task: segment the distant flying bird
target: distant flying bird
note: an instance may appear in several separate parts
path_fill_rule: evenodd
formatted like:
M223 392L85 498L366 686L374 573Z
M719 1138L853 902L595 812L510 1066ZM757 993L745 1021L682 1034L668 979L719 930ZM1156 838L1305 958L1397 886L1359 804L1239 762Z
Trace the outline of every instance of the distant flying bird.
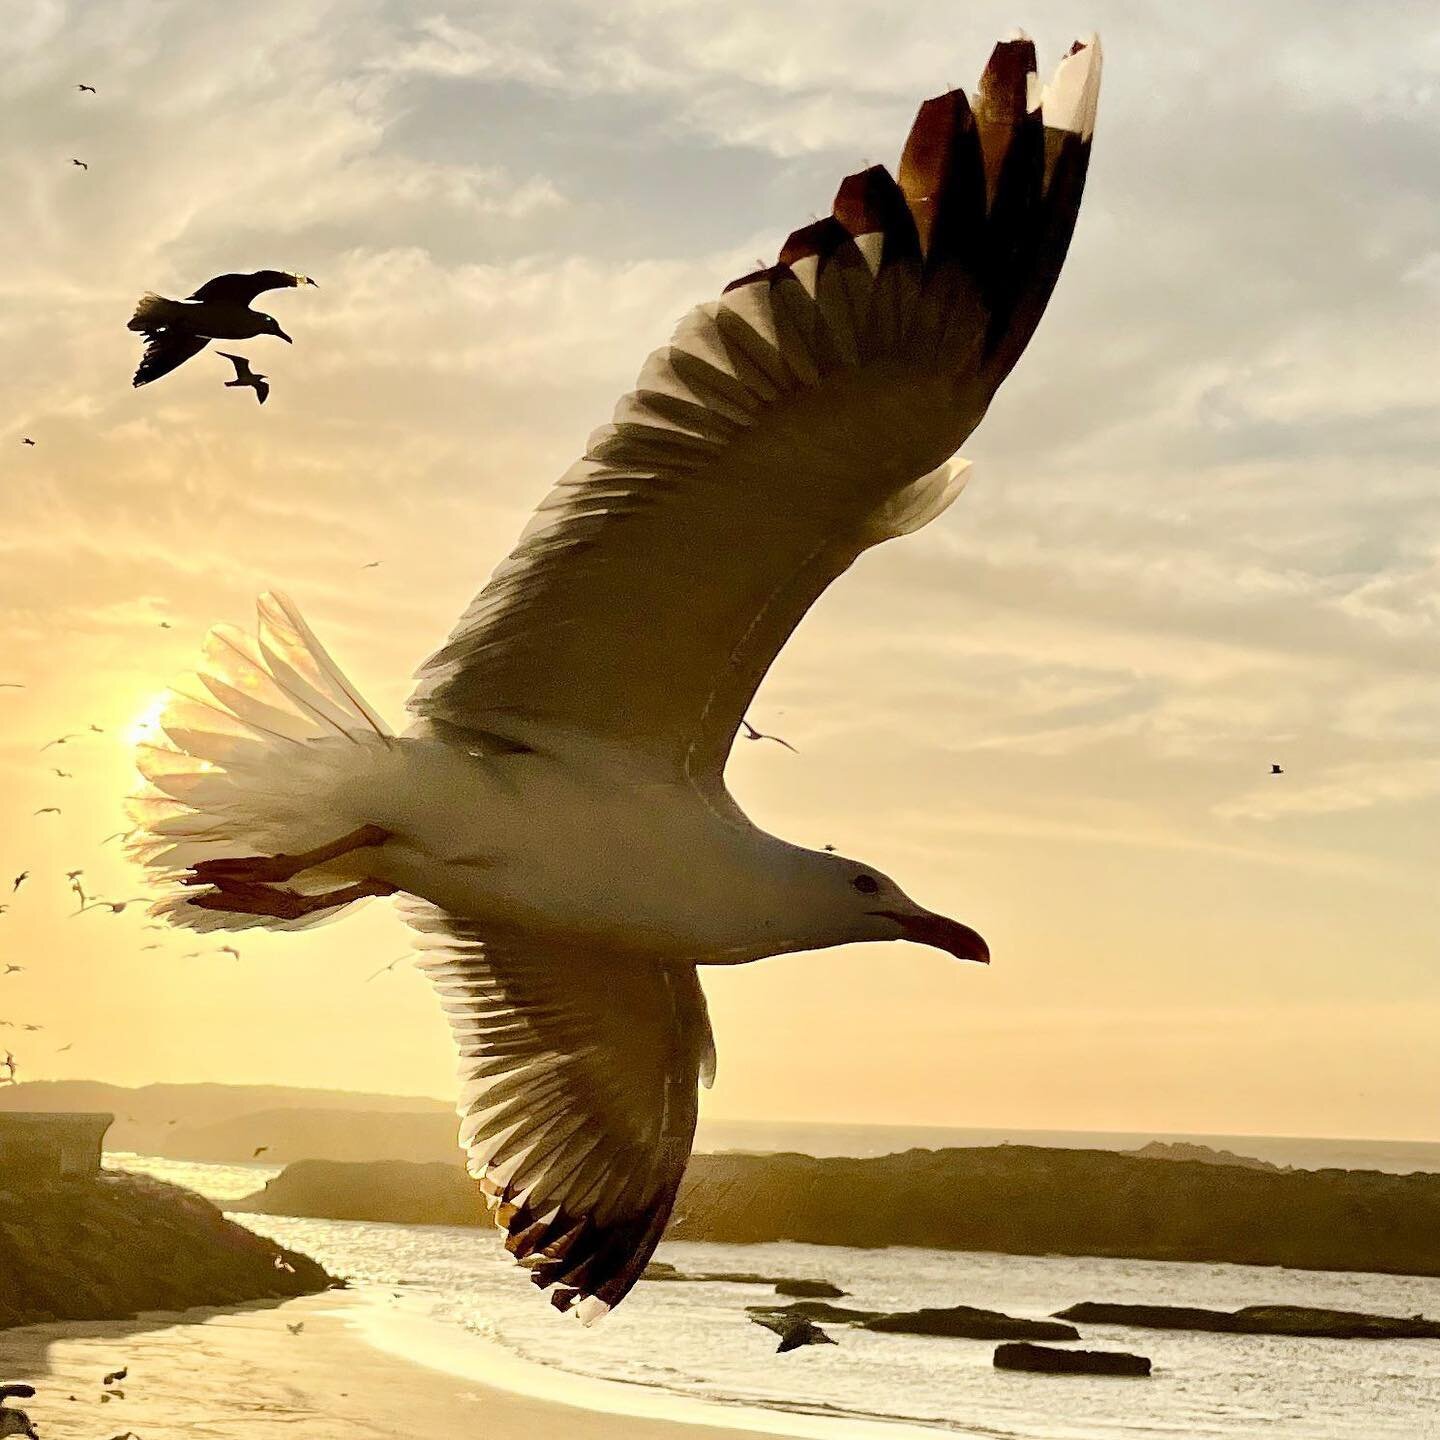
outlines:
M82 169L88 171L89 167L87 163L78 159L72 158L70 163L74 166Z
M15 1058L11 1052L7 1052L3 1061L0 1061L0 1065L6 1068L8 1073L4 1080L8 1083L14 1083L16 1078L17 1070L17 1066Z
M365 569L377 568L384 562L376 560L378 561L364 563L360 568Z
M831 215L792 234L774 264L686 317L539 511L442 650L423 666L410 704L417 726L398 736L361 697L286 598L261 597L258 646L224 629L205 646L201 700L175 694L161 726L169 741L138 753L152 787L137 798L131 854L169 887L156 912L199 932L305 928L357 901L400 892L462 1052L463 1147L510 1252L557 1307L590 1321L622 1301L639 1278L671 1215L715 1053L698 968L853 943L910 940L983 964L989 951L976 930L921 906L882 872L843 856L791 845L753 825L724 784L725 764L763 677L811 605L867 549L932 523L958 496L968 467L957 455L1030 340L1057 279L1081 200L1099 81L1099 47L1077 44L1047 88L1036 80L1033 45L1021 38L998 46L982 79L977 117L960 91L923 105L895 179L876 166L842 182Z
M259 1145L253 1151L252 1158L257 1158L264 1153L270 1148L268 1145Z
M44 1027L43 1025L31 1023L24 1023L20 1028L27 1032L40 1032Z
M146 336L147 348L132 382L137 388L162 377L199 352L212 339L242 340L270 334L291 344L291 338L271 315L250 308L255 298L266 290L307 285L314 286L316 282L307 277L271 269L248 273L229 273L209 280L184 301L174 301L153 293L143 295L127 327Z
M382 974L391 971L395 965L406 959L411 958L408 954L397 957L380 968L367 977L367 983L368 983Z
M1281 766L1273 762L1270 767L1270 775L1280 775L1285 773Z
M35 447L37 442L34 439L27 436L22 439L21 443L26 446Z
M18 973L23 971L26 967L13 963L7 963L4 968L3 974L8 975L14 973Z
M50 814L58 815L62 813L60 807L54 806L40 807L32 813L36 816Z
M226 388L249 387L255 391L258 403L263 404L270 391L266 376L253 371L246 357L222 351L216 352L233 363L236 378L224 383Z
M159 628L169 629L173 628L171 622L162 619L159 623Z
M135 832L132 827L132 829L120 832L115 832L107 836L100 842L102 845L107 844L116 839L126 839Z
M744 738L751 741L770 740L795 753L799 753L792 744L778 736L761 732L742 717L739 722L744 732Z
M118 901L113 901L96 898L85 903L76 914L89 910L100 908L108 908L113 914L122 914L129 905L139 903L146 903L153 897L130 897L129 899Z
M223 945L218 948L217 953L221 953L228 954L237 960L241 960L241 955L238 949L232 945Z
M54 1053L59 1054L67 1052L73 1048L73 1042L69 1042L63 1046L59 1047Z
M15 689L26 688L23 682L0 682L0 689L12 688Z
M16 892L29 876L28 869L19 873L12 881L12 894Z
M781 1338L776 1353L785 1353L804 1346L819 1344L838 1344L811 1320L801 1315L762 1312L749 1314L751 1321L769 1330Z
M59 778L74 778L72 772L65 771L56 767L52 767L52 773Z
M77 92L85 92L93 94L97 93L96 88L90 84L80 83L76 85Z
M105 732L103 728L91 722L88 726L89 732L97 734L104 734Z
M40 747L40 751L42 752L54 746L61 746L76 738L82 738L81 732L72 732L53 739L47 742Z
M304 1321L293 1323L287 1322L286 1327L292 1335L298 1335L304 1330Z

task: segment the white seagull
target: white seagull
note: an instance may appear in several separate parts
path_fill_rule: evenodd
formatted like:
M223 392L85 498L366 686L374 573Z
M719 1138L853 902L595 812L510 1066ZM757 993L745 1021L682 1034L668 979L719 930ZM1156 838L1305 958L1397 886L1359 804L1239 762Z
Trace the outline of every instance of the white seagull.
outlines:
M713 1076L714 1049L697 968L863 941L912 940L982 963L989 953L975 930L925 909L870 864L789 844L752 825L725 788L724 764L763 675L811 605L867 548L929 524L960 494L968 464L955 457L1032 336L1057 279L1079 209L1101 76L1098 44L1078 42L1046 87L1036 81L1034 47L1022 37L997 46L972 101L956 90L922 105L894 179L878 166L845 179L829 216L792 234L773 266L738 280L687 317L549 496L444 646L420 669L409 729L398 736L357 693L286 598L261 597L257 641L223 626L209 635L198 674L171 693L160 745L142 747L132 850L169 889L154 911L192 930L297 929L331 918L355 900L400 892L461 1051L460 1141L510 1250L557 1305L589 1321L620 1302L638 1279L668 1220L692 1144L700 1082Z

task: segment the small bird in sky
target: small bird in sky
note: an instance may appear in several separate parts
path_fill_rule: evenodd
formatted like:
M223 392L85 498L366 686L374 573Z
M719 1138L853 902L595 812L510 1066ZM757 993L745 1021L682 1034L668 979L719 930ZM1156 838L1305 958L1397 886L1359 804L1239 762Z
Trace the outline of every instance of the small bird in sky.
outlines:
M17 689L26 688L23 682L0 682L0 689Z
M69 1042L63 1046L59 1047L54 1053L59 1054L67 1052L73 1048L73 1042Z
M161 944L157 942L140 947L140 952L143 953L149 951L157 950L163 948Z
M91 722L88 726L89 732L96 734L104 734L105 732L103 728Z
M292 1335L298 1335L304 1330L304 1321L293 1323L288 1322L286 1327Z
M82 169L88 171L89 167L87 163L81 160L72 157L70 163L74 166Z
M162 619L159 623L159 628L168 629L174 628L170 622Z
M54 775L58 778L74 778L73 773L65 771L57 767L51 767Z
M114 914L122 914L129 905L137 903L146 903L151 897L131 897L125 900L113 901L95 898L84 904L75 914L82 913L87 910L102 908L107 908Z
M368 983L382 974L391 971L395 965L408 958L408 955L401 955L368 976L366 983Z
M1269 774L1274 775L1280 775L1285 773L1282 767L1278 763L1271 763Z
M71 732L51 740L42 745L40 749L42 753L53 746L61 746L76 738L82 738L81 732Z
M29 870L24 870L15 877L12 882L12 894L18 891L21 886L29 877Z
M257 1158L262 1154L268 1151L270 1147L267 1145L262 1144L254 1148L252 1154L252 1158Z
M740 724L743 728L745 738L752 741L769 740L778 744L794 753L799 753L792 744L778 736L761 732L753 726L746 720L742 718Z
M819 1344L838 1344L811 1320L801 1315L776 1313L750 1313L750 1320L781 1337L775 1353L785 1353L804 1346Z
M360 568L367 569L378 568L383 562L378 560L363 564Z
M100 843L103 845L118 839L122 840L129 837L133 833L133 829L120 832L114 832L103 839Z
M3 1078L10 1083L14 1083L18 1068L13 1053L7 1051L4 1059L0 1064L8 1070L8 1074Z
M270 389L265 375L253 371L246 357L219 350L218 354L231 361L235 370L235 378L225 383L225 388L248 387L254 389L258 403L263 404L268 396Z
M217 953L228 954L237 960L241 960L241 955L238 949L232 945L223 945L218 948Z
M78 83L75 88L80 92L94 94L98 93L95 86L84 83Z
M4 968L3 974L7 975L24 971L25 967L14 963L7 963Z
M44 1025L32 1023L24 1023L20 1028L27 1032L38 1032L44 1029Z
M257 295L271 289L316 285L310 277L274 270L263 270L250 273L229 273L212 278L184 301L174 301L149 291L139 301L127 328L146 336L146 350L131 382L136 388L161 378L198 353L213 339L244 340L267 334L291 343L291 338L271 315L250 308Z
M58 815L62 813L60 807L54 806L40 807L32 813L36 816L50 814Z
M36 441L32 438L27 436L22 439L21 443L26 446L32 447L36 447Z

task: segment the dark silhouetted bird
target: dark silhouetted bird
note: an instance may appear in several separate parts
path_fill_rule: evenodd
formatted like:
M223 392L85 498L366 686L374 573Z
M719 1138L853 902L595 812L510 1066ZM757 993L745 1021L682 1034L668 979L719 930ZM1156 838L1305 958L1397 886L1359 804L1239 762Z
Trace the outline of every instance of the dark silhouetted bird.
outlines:
M26 967L12 963L7 963L4 968L3 974L8 975L12 973L18 973L23 971Z
M224 383L226 388L248 387L255 391L258 403L263 404L268 396L270 389L265 375L253 371L246 357L228 352L216 352L231 361L235 369L235 379Z
M0 682L0 689L9 688L19 689L27 687L21 682Z
M56 767L52 767L52 772L58 778L74 778L73 773L65 771Z
M200 351L212 339L244 340L267 334L291 342L274 317L250 307L256 297L266 290L316 284L310 278L276 270L225 274L209 280L184 301L176 301L151 293L143 295L127 327L146 336L146 351L131 383L137 388L166 375Z
M29 875L28 870L24 870L17 875L12 882L12 894L18 891L21 885L28 879Z
M1278 764L1272 762L1269 773L1272 775L1280 775L1285 773L1282 767Z
M300 1322L292 1323L288 1322L286 1327L292 1335L298 1335L304 1330L304 1321Z
M252 1153L252 1158L257 1158L264 1153L270 1148L268 1145L260 1145L255 1147Z
M81 160L72 157L71 161L71 165L87 171L89 167L87 163Z
M53 739L39 747L42 753L53 746L58 746L66 744L71 740L81 737L79 732L72 732Z
M32 447L36 446L36 441L30 437L23 437L21 444Z
M781 737L761 732L753 726L746 720L742 718L740 724L743 728L745 739L754 741L770 740L797 754L795 747Z
M93 94L97 93L95 86L83 83L76 84L77 91L84 93L89 93Z
M749 1319L781 1337L776 1353L783 1353L808 1345L837 1343L812 1321L802 1315L774 1313L752 1313Z
M58 815L62 813L60 807L54 806L41 807L32 813L36 816L50 814Z

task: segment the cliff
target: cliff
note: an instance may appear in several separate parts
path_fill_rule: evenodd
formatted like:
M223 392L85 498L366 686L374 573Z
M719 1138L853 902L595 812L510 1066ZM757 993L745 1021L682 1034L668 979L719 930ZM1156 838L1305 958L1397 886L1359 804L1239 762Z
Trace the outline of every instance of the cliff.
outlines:
M311 1259L260 1237L225 1218L213 1205L191 1192L144 1177L106 1173L95 1177L0 1189L0 1328L53 1320L125 1319L146 1310L176 1310L314 1293L338 1283Z
M692 1158L669 1239L745 1243L783 1240L864 1247L903 1246L1025 1254L1058 1254L1277 1265L1293 1268L1440 1275L1440 1174L1395 1175L1368 1171L1273 1171L1172 1159L1146 1159L1112 1152L1004 1146L911 1152L867 1159L815 1158L802 1155L701 1154ZM474 1185L459 1166L333 1165L291 1165L264 1189L232 1207L272 1213L439 1223L483 1223L482 1207Z

